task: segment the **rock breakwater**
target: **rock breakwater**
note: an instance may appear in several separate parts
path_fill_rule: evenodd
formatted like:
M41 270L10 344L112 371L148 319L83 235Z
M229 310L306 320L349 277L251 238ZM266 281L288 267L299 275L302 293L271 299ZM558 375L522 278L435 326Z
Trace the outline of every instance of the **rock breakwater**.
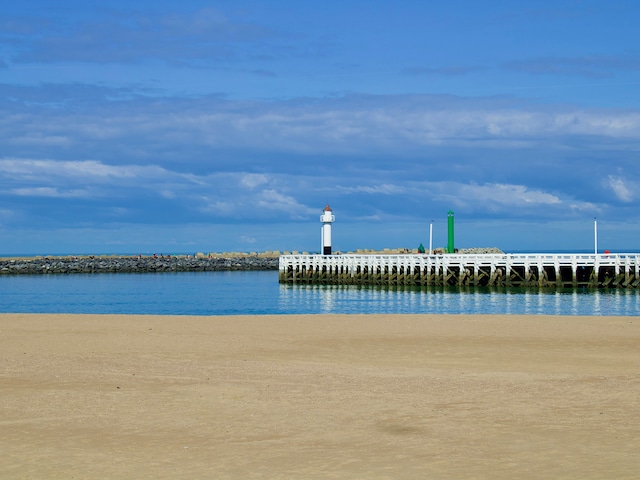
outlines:
M278 256L243 255L243 256L135 256L128 257L122 256L105 257L101 256L77 257L41 257L0 260L0 275L35 274L109 273L144 273L167 272L218 271L245 271L278 270Z
M278 270L280 252L274 251L261 253L219 253L206 255L201 253L193 255L147 255L125 256L121 255L101 256L43 256L0 259L0 275L8 275L29 274L33 275L46 274L101 273L146 273L169 272L210 271L247 271ZM385 251L361 250L349 253L362 254L396 254L417 253L417 250L398 249ZM462 250L458 253L503 253L498 249L492 248ZM302 255L309 255L306 251Z

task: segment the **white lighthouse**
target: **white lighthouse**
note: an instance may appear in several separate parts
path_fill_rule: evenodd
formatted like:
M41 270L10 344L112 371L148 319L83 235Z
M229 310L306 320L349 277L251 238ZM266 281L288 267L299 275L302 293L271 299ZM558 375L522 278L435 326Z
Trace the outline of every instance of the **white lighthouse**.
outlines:
M319 217L322 224L321 236L322 240L322 255L331 255L332 251L331 243L331 224L335 221L335 217L333 214L331 209L328 204L327 204L323 210L323 214Z

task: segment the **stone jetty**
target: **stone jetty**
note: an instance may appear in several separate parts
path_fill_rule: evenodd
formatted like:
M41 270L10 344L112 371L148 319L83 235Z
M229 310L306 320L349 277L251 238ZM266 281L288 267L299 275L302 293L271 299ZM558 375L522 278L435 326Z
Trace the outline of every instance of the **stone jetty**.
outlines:
M168 272L221 271L244 271L277 270L278 266L279 253L247 254L176 255L126 256L58 256L36 257L10 258L0 260L0 275L35 274L113 273L145 273Z

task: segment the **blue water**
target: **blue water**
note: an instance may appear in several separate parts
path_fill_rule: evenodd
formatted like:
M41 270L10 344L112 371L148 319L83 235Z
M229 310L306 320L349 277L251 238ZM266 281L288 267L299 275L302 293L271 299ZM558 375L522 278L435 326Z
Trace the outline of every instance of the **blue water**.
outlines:
M59 275L30 276L26 275L0 277L0 313L101 313L187 315L301 314L348 313L544 314L561 315L640 315L640 291L631 289L590 291L586 290L555 291L551 290L508 290L437 288L410 289L343 286L301 286L279 285L277 271L260 272L198 272L194 273Z

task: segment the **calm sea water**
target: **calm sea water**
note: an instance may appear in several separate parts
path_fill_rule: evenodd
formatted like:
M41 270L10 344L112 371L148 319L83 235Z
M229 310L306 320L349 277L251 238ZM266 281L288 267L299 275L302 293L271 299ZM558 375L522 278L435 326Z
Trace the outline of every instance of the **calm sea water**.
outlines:
M0 277L0 313L96 313L196 315L365 313L532 314L575 315L640 315L640 290L602 290L598 291L576 290L562 291L431 288L416 289L332 286L301 286L279 285L277 271L262 272L200 272L194 273L61 275Z

